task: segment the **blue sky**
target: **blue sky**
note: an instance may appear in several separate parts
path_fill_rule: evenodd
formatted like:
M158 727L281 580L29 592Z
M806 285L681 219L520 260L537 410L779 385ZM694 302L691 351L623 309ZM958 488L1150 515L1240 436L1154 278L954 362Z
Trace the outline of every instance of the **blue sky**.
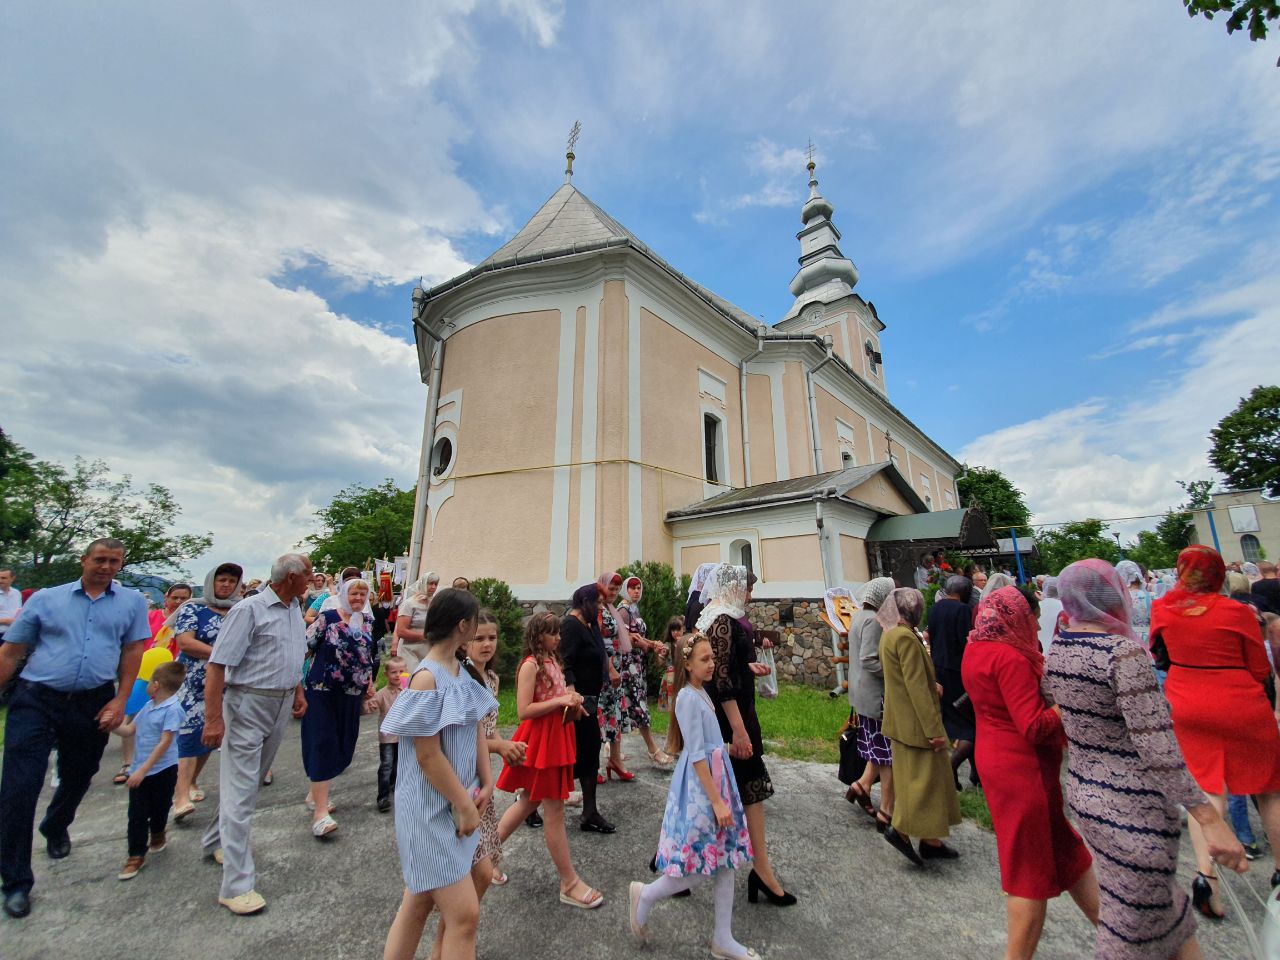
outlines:
M787 311L805 181L804 144L815 142L820 183L862 277L857 288L887 322L884 349L892 399L956 456L1007 470L1043 521L1158 512L1178 499L1177 479L1207 475L1205 434L1255 383L1274 382L1280 353L1280 77L1273 47L1226 35L1223 24L1189 20L1176 0L1057 5L993 2L963 12L928 3L875 7L753 3L609 5L530 0L379 5L126 3L89 15L29 4L6 9L0 47L0 181L12 186L0 216L0 302L13 359L0 383L0 425L40 456L66 461L83 454L175 489L191 529L215 532L213 554L260 566L308 533L311 513L347 482L414 477L424 395L409 346L408 293L418 276L437 283L483 258L513 233L559 185L568 126L582 120L575 184L682 271L771 323Z

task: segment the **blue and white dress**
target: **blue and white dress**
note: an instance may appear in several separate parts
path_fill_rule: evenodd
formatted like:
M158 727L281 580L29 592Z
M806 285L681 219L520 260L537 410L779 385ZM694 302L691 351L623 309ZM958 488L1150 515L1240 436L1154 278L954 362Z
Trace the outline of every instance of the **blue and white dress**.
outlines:
M461 783L469 790L478 789L477 758L477 728L485 715L498 709L498 703L488 689L463 672L453 675L447 667L428 658L417 669L431 671L437 688L429 691L404 689L396 698L381 725L381 732L399 737L399 761L396 787L395 828L405 886L412 894L450 886L469 874L480 835L479 829L467 837L458 837L448 800L430 785L417 761L413 738L440 735L441 748Z
M712 702L706 691L686 686L676 696L675 711L684 743L670 786L663 819L656 861L657 870L668 876L712 875L724 868L737 869L754 858L741 800ZM718 827L711 802L693 765L699 759L709 764L712 780L733 815L733 824L727 828Z

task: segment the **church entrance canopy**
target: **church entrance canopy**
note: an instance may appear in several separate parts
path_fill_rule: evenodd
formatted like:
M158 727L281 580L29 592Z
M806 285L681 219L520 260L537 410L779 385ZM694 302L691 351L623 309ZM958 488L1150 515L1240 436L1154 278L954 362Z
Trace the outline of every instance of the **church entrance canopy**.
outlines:
M872 568L879 575L892 576L900 585L913 586L915 570L924 554L940 549L965 553L972 556L990 556L998 553L998 544L982 511L973 507L908 515L884 517L872 525L866 536L867 549Z

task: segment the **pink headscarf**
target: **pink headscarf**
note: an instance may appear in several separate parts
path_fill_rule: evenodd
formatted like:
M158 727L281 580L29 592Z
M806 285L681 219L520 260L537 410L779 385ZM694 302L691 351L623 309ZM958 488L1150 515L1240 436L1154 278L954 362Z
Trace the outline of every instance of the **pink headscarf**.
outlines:
M615 571L609 571L600 575L597 582L599 590L600 606L602 613L607 610L615 622L617 632L616 641L618 653L631 653L632 645L629 631L619 616L615 605L605 601L606 588L610 586L622 586L623 578Z
M886 631L898 626L901 619L911 623L914 619L914 626L918 626L922 618L924 602L921 592L913 588L903 588L899 587L890 592L878 608L876 618L879 623Z
M1011 646L1030 661L1038 677L1042 677L1044 670L1044 658L1039 641L1039 624L1025 596L1015 586L1005 586L988 595L980 603L969 638L969 642L1002 642Z
M1073 563L1064 569L1058 578L1059 597L1071 622L1089 622L1105 625L1109 633L1137 640L1131 620L1130 600L1128 587L1112 565L1100 559L1087 559Z

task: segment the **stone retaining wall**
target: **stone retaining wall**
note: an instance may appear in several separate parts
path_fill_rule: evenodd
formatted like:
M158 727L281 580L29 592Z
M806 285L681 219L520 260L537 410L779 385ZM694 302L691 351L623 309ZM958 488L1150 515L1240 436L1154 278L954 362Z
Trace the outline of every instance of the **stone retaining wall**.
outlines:
M829 690L836 685L835 665L832 661L831 632L819 615L823 607L822 599L783 599L752 602L747 613L757 629L776 630L782 635L782 644L774 651L779 677L784 680ZM568 607L567 602L545 601L520 603L526 617L538 610L548 610L562 617ZM779 622L779 607L792 606L794 622L788 626Z

